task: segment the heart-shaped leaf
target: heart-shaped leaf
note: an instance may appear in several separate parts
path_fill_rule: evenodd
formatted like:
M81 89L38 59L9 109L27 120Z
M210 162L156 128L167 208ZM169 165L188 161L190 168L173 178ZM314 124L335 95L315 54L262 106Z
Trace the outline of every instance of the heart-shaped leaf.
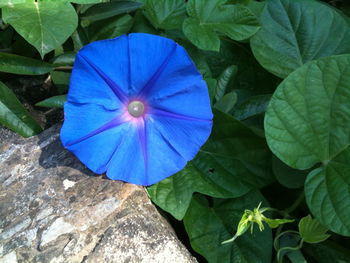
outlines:
M299 169L308 169L321 162L321 166L310 173L305 183L305 191L307 203L317 219L331 230L344 235L350 236L350 222L348 218L350 211L350 168L349 164L350 156L350 102L350 55L339 55L331 57L324 58L308 63L289 75L276 90L269 104L265 117L265 131L268 144L277 157L292 167Z
M278 76L283 78L302 65L309 61L323 57L340 54L350 53L350 25L342 15L336 10L318 1L308 0L269 0L266 4L260 18L262 26L261 30L251 38L251 46L254 54L259 63L269 71Z
M241 5L225 5L226 0L213 0L209 1L201 0L189 0L187 4L187 13L191 16L184 21L183 28L184 33L188 39L200 49L218 51L220 47L220 39L216 32L219 32L226 35L232 39L237 40L243 40L249 38L257 32L259 28L259 24L256 17L248 8Z
M15 29L21 36L38 50L42 57L47 53L55 49L65 42L69 36L73 33L77 26L78 18L74 8L70 3L55 1L29 1L20 4L10 5L2 8L2 17L4 21L14 27Z

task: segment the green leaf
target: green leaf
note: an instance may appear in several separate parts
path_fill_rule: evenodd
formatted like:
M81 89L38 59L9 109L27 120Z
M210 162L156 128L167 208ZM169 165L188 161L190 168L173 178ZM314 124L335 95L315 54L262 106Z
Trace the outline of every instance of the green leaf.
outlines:
M73 40L74 51L77 52L82 48L89 43L89 40L85 30L82 26L79 25L76 30L71 36L72 42Z
M234 65L231 65L223 71L217 80L218 82L217 84L215 97L216 101L219 101L225 94L228 89L230 81L234 78L237 73L238 68Z
M272 160L272 169L277 180L280 184L287 188L294 189L303 187L306 177L309 172L309 170L298 170L290 167L277 158L274 154Z
M20 102L15 95L4 83L0 82L0 123L10 129L16 132L24 137L29 137L37 134L41 132L42 130L38 123L33 119Z
M326 165L312 171L308 176L305 183L305 194L307 203L313 215L323 224L328 227L332 231L346 236L350 236L350 222L349 218L350 212L350 162L350 148L349 146Z
M88 9L81 17L82 20L96 21L112 17L118 15L131 12L136 10L142 6L142 4L137 2L129 1L118 1L114 2L98 4L97 4Z
M214 107L220 111L225 113L229 113L233 108L235 105L237 101L237 95L235 92L231 92L224 95L224 96L220 98L220 100L215 103Z
M73 66L75 59L76 53L74 52L67 52L63 54L53 58L51 62L55 67L62 66Z
M161 0L163 1L155 0L147 0L144 6L145 10L145 15L149 20L155 28L160 28L168 30L171 29L181 28L183 21L186 16L186 8L184 0Z
M35 106L46 107L52 108L54 107L63 108L64 104L65 103L67 99L67 95L60 95L58 96L54 96L39 102L35 104Z
M238 106L234 111L233 115L236 119L240 120L244 120L257 115L265 113L268 104L270 100L271 96L270 94L266 95L259 95L250 97Z
M192 201L189 209L184 219L185 227L190 239L191 245L195 251L204 256L208 262L224 262L230 263L253 262L260 263L267 262L271 262L272 242L271 229L266 229L262 232L255 232L253 235L249 233L244 234L233 242L223 245L220 243L233 236L236 231L233 227L237 226L245 209L252 209L258 205L260 201L264 200L263 196L258 192L253 191L242 197L235 199L231 199L214 202L214 206L210 207L206 199L201 196L196 196Z
M211 103L211 105L213 101L215 96L215 91L217 83L217 80L212 78L205 78L204 80L206 81L208 88L208 90L210 98Z
M133 28L132 26L131 32L133 32L137 33L137 32L141 33L158 34L158 31L150 24L149 20L146 19L141 11L142 10L139 10L135 12L134 19Z
M205 26L201 26L199 25L200 23L197 19L193 18L188 18L184 21L183 26L183 31L187 38L195 45L199 48L205 50L219 51L220 47L220 40L219 38L214 31L210 29L210 27Z
M312 171L305 182L305 192L308 205L315 217L332 231L344 235L350 236L350 222L348 218L350 211L350 169L349 165L350 155L349 147L350 143L350 55L339 55L331 57L324 58L308 63L289 75L280 85L273 96L267 110L265 118L265 132L268 144L277 157L292 167L299 169L305 169L313 167L316 163L322 163L322 166Z
M96 22L91 24L89 28L89 33L91 41L114 38L120 36L120 35L128 33L131 28L133 24L133 17L127 14L119 17L112 17L112 18Z
M94 4L98 3L109 2L109 0L64 0L67 1L78 4Z
M330 263L328 262L345 263L350 262L350 251L333 242L327 240L321 243L313 244L304 243L303 247L303 251L310 257L314 258L316 263Z
M187 13L191 16L184 21L183 28L184 33L189 40L199 48L206 50L219 51L220 45L220 40L216 32L224 34L234 40L243 40L249 38L257 32L259 28L259 24L257 19L253 13L246 7L239 5L224 5L225 0L215 0L211 1L197 0L189 0L187 4Z
M187 210L194 192L202 193L211 196L221 198L233 197L237 194L234 192L230 191L230 189L214 182L203 173L201 173L190 161L185 168L175 175L171 176L152 186L147 188L147 190L153 202L164 210L172 214L176 219L181 220L184 216Z
M251 45L254 55L262 66L277 76L283 78L305 63L319 58L339 54L350 53L350 29L349 25L342 15L336 10L324 4L317 1L303 0L271 0L266 3L260 19L262 24L262 28L251 40Z
M280 81L280 79L265 70L256 60L250 50L249 45L241 43L233 42L228 39L223 39L221 42L220 52L200 51L205 58L210 67L213 77L217 78L229 67L234 63L237 68L237 72L232 81L232 86L236 92L240 89L250 93L252 95L256 95L273 93ZM238 96L238 103L242 103L240 96Z
M51 77L54 84L57 89L59 94L67 93L68 89L70 78L71 73L58 71L54 71L52 72L51 73Z
M151 199L164 210L170 213L179 220L183 218L194 192L199 192L213 197L222 198L238 197L244 195L252 189L262 187L270 183L272 179L269 167L269 161L270 155L264 140L256 135L242 124L226 114L215 111L215 115L212 135L208 141L202 148L194 160L187 165L185 169L178 173L148 188Z
M288 223L290 223L294 221L295 220L289 219L277 219L265 218L264 221L265 222L269 225L270 228L276 228L283 224Z
M0 52L0 71L3 72L11 73L15 74L32 75L38 75L45 74L49 72L55 68L50 64L42 61L29 58L12 54L4 53Z
M273 96L268 107L265 118L265 123L266 137L271 150L275 153L277 157L290 166L299 169L306 169L311 167L318 162L327 162L337 155L350 144L350 134L350 89L350 55L341 55L322 59L308 63L291 74L280 84Z
M0 8L3 7L17 4L24 3L28 0L0 0L3 2L1 3L0 4Z
M269 163L271 159L270 152L267 147L265 140L257 135L252 131L241 123L228 115L215 110L213 129L210 138L202 147L193 161L196 168L217 184L235 193L235 197L243 195L253 188L257 188L265 186L273 181Z
M298 228L299 226L299 232L304 241L308 243L318 243L323 241L330 237L330 235L325 233L329 230L328 229L322 225L315 219L314 219L309 215L307 216L302 218L299 223Z
M2 9L2 13L4 21L14 27L19 34L38 50L42 57L47 53L58 47L66 41L69 36L73 33L77 26L78 18L74 8L71 4L57 1L48 1L32 2L28 1L28 2L11 6L7 6Z

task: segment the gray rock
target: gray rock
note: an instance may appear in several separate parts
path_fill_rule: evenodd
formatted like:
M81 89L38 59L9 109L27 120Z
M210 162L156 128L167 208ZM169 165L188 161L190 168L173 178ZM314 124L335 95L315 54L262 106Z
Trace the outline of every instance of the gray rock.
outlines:
M88 170L71 154L62 147L59 138L59 124L37 136L28 139L24 139L17 136L6 136L7 139L0 141L0 262L41 262L45 263L72 262L146 262L158 262L162 263L181 262L197 262L179 241L171 227L151 203L144 188L139 186L105 179L101 176L94 175Z

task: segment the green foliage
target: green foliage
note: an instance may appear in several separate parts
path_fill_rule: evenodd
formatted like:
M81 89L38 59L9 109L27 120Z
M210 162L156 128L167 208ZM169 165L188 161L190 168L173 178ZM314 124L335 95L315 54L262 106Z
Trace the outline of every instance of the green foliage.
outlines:
M4 72L16 74L31 75L38 75L45 74L49 72L55 68L50 64L39 60L38 60L26 57L16 55L7 53L0 52L0 72Z
M215 199L213 207L210 207L207 200L201 196L197 196L192 199L189 209L184 219L185 228L189 235L191 244L194 250L201 254L210 262L230 262L234 263L245 262L271 262L271 255L272 237L270 228L260 232L254 232L254 234L246 234L239 238L234 242L222 245L221 243L229 238L236 230L232 227L237 225L240 220L242 214L246 208L252 209L258 205L265 198L258 192L253 191L239 198L222 200Z
M187 7L187 12L190 17L184 21L183 28L184 33L189 40L199 48L206 50L218 51L220 47L220 39L217 32L224 34L234 40L243 40L249 38L257 32L259 28L259 24L257 19L253 13L246 7L238 5L225 5L225 0L208 1L202 0L189 0Z
M262 25L262 29L252 38L251 43L252 49L257 60L268 70L279 77L284 78L293 71L307 62L319 58L339 54L350 53L350 29L349 24L343 16L336 10L322 3L312 0L268 0L262 13L260 21Z
M350 198L344 199L344 195L348 196L350 185L350 169L348 162L350 155L349 145L350 121L350 106L348 102L350 98L350 55L341 55L320 59L302 66L286 78L277 89L272 98L266 114L265 125L267 141L271 149L279 158L292 167L299 169L308 169L321 162L321 166L315 169L309 174L305 183L305 192L310 209L319 220L333 231L345 235L350 235L350 226L347 218L350 212Z
M34 120L13 93L4 83L0 82L0 122L7 127L12 130L25 137L29 137L41 131L42 130L38 123Z
M207 84L214 115L212 134L192 161L180 172L148 188L149 195L153 202L178 220L183 221L193 249L211 262L293 262L350 262L349 238L350 232L350 32L349 4L342 0L268 0L264 1L248 0L63 0L0 0L0 123L25 137L37 134L43 130L32 116L45 116L51 112L60 112L67 97L70 76L76 53L84 46L93 41L112 38L133 32L149 33L171 38L184 47L202 75Z
M119 15L124 13L131 12L137 9L143 5L141 4L136 2L130 1L115 1L117 2L104 3L95 5L89 8L81 17L82 20L95 21L101 20Z
M212 134L208 141L202 148L196 158L180 172L148 188L148 191L153 201L159 206L173 215L176 219L182 219L188 207L193 193L198 192L211 196L221 198L240 197L255 188L263 187L272 181L272 176L268 166L270 155L264 140L255 134L245 126L228 115L219 112L215 112L214 125Z
M60 95L58 96L54 96L46 99L35 104L36 106L52 108L56 107L61 108L62 108L64 104L67 99L67 96L65 95Z
M310 243L318 243L323 241L330 237L330 235L325 233L329 230L328 229L320 224L316 219L312 219L312 218L309 214L308 216L301 219L299 223L299 232L301 237L305 242Z
M36 2L32 1L27 1L24 3L6 6L2 10L2 16L4 21L9 24L25 39L37 49L42 57L62 44L74 31L77 25L78 19L77 15L73 7L70 3L57 2L53 1L40 1Z
M147 0L145 6L145 14L146 16L155 28L168 29L172 29L181 28L183 21L186 16L186 6L184 1L180 0L165 0L161 1L157 0Z

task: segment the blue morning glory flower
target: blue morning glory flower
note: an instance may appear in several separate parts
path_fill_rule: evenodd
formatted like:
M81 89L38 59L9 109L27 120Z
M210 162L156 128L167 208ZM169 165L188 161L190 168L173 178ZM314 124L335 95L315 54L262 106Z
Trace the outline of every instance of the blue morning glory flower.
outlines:
M72 73L67 101L64 107L65 119L61 132L61 139L65 147L72 152L90 169L96 173L106 173L109 178L147 186L158 182L182 169L196 154L211 132L212 118L207 86L184 49L173 41L163 37L147 34L135 33L108 40L98 41L85 46L77 55Z

